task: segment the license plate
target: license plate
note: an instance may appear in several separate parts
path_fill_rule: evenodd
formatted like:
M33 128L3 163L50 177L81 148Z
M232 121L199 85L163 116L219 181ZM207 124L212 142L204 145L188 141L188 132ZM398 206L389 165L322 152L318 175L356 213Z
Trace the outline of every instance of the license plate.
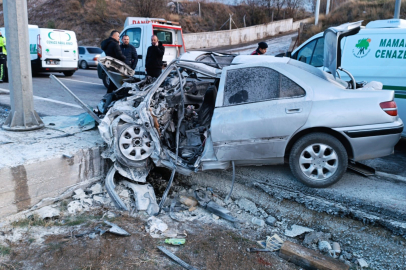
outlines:
M59 65L59 61L53 60L47 60L46 63L48 65Z

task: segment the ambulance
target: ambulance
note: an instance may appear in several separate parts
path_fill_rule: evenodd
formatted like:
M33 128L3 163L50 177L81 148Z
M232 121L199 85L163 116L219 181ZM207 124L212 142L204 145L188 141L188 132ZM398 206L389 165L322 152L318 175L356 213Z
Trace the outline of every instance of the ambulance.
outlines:
M378 81L383 83L383 90L395 90L395 100L398 107L398 114L403 121L406 121L406 20L401 19L373 20L360 30L358 34L346 37L341 40L341 67L350 72L354 77L357 82L362 81ZM292 58L306 63L327 71L329 70L323 66L324 54L324 38L323 33L319 33L309 39L292 52L285 53ZM338 71L342 79L349 81L350 79L346 73ZM406 128L401 135L406 138Z
M184 42L182 29L179 23L156 18L127 17L124 25L124 29L120 34L120 43L122 43L122 38L124 35L128 35L130 39L130 44L135 47L138 55L138 62L135 71L134 78L141 79L145 77L145 65L147 50L150 45L151 47L151 36L156 35L165 48L165 52L163 59L164 66L168 64L186 51ZM99 64L98 69L98 77L102 80L107 89L110 83L109 78ZM104 52L102 52L101 57L105 56Z
M33 73L40 72L61 72L66 76L72 76L78 68L78 47L75 32L71 31L55 29L39 28L35 25L29 25L29 43L32 71ZM0 30L7 39L7 34L4 27L0 29Z

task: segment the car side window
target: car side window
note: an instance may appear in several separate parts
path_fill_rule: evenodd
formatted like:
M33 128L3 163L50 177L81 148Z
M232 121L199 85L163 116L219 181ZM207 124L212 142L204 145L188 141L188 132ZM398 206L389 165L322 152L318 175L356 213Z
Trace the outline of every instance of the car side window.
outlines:
M324 60L324 37L317 39L317 44L316 44L310 64L315 67L319 67L323 66Z
M85 54L85 49L83 47L79 47L79 54Z
M278 79L279 81L279 73L270 68L262 67L253 67L249 68L245 68L228 70L225 85L224 104L225 106L245 103L256 102L270 99L277 98L279 94Z
M300 97L305 95L305 93L304 89L290 79L285 76L281 74L280 75L280 91L279 98L289 98Z
M131 28L127 30L126 31L121 37L121 41L122 43L122 38L124 35L128 35L129 36L130 44L134 46L135 48L139 48L139 47L141 43L141 28Z
M305 91L297 84L285 76L270 68L262 67L253 67L249 68L234 69L227 71L224 92L224 100L223 105L226 106L248 103L264 101L273 99L297 97L305 95Z
M305 63L310 64L311 59L317 40L313 40L302 48L300 50L298 53L297 60Z

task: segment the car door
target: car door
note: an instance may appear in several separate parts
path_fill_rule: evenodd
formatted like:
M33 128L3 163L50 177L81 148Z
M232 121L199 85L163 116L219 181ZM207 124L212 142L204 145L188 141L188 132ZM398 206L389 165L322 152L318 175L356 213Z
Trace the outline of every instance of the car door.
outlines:
M138 61L137 65L135 69L135 76L142 76L146 73L145 72L144 60L146 52L143 51L143 46L140 45L144 42L142 39L142 29L139 27L133 27L135 28L130 28L123 32L121 36L121 41L122 43L122 38L124 35L128 35L130 40L130 44L134 46L136 49L138 56Z
M289 138L306 122L311 106L311 97L306 93L313 93L308 86L300 86L297 79L291 77L289 73L275 66L269 66L267 64L252 66L253 64L224 67L222 75L211 125L211 133L215 155L219 161L233 160L248 164L255 164L255 160L263 161L262 163L276 163L283 161L284 152Z

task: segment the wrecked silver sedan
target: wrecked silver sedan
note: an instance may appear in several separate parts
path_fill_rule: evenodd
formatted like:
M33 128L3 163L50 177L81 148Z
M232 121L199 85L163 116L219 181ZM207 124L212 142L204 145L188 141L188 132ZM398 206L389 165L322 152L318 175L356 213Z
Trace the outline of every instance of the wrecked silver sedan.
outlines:
M376 84L367 84L355 91L350 84L306 64L287 58L225 55L199 52L192 52L171 63L159 78L152 83L149 78L137 83L126 82L117 90L106 97L99 106L99 114L104 115L99 127L101 135L109 146L103 157L111 159L114 163L108 174L106 185L111 196L122 209L127 209L114 192L114 174L118 172L129 180L125 184L135 192L138 208L153 214L159 210L151 184L145 185L147 175L153 166L164 167L172 170L169 188L175 172L186 175L206 170L225 169L235 165L261 165L289 163L293 175L301 182L312 187L326 187L338 181L346 171L349 159L355 161L379 157L391 154L403 128L403 123L395 113L394 91L376 91Z

